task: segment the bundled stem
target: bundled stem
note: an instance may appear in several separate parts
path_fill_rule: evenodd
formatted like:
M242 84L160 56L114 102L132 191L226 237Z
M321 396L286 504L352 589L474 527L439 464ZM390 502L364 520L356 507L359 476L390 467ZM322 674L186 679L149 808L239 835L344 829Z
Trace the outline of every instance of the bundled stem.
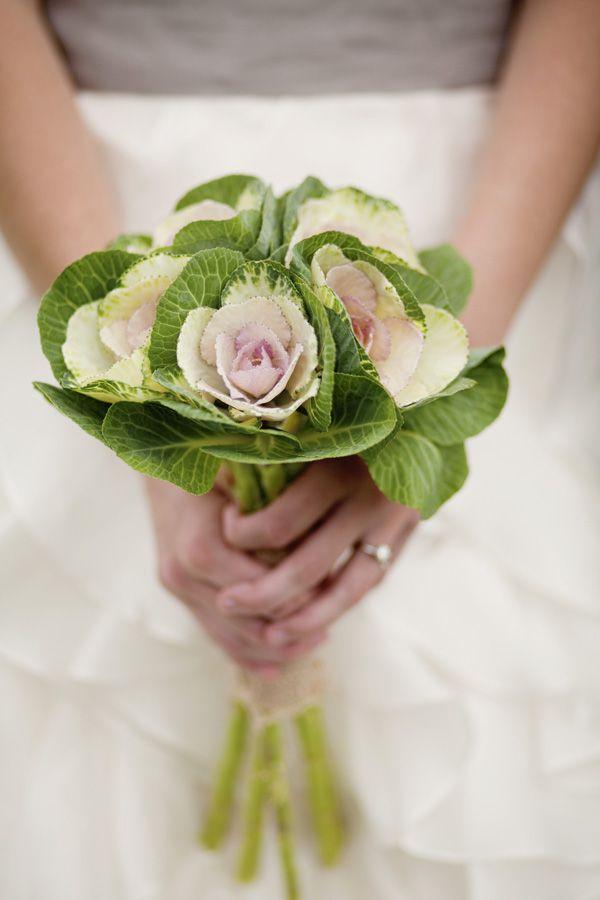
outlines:
M243 759L249 726L249 716L247 708L241 703L236 702L230 721L224 750L217 773L216 781L201 836L202 843L209 849L215 849L220 845L228 830L231 819L237 776Z
M256 877L262 847L265 810L268 802L273 806L277 828L277 839L287 900L298 900L299 887L294 844L292 807L284 760L281 723L273 720L286 712L286 682L301 686L300 703L311 690L310 681L305 672L298 680L298 671L288 668L267 693L272 694L266 717L260 705L264 698L266 682L254 683L248 696L248 706L239 701L234 707L223 754L202 835L204 846L213 849L220 845L230 826L236 782L246 747L251 717L269 721L253 731L252 757L243 807L243 837L237 864L237 878L244 883ZM323 717L319 707L312 705L295 714L295 721L305 760L310 804L320 858L324 864L331 865L339 857L343 836L332 774L328 760ZM252 512L273 501L298 474L302 465L253 465L229 463L234 479L233 491L239 506L245 512ZM293 714L288 705L288 714Z
M275 811L279 851L286 892L287 900L296 900L299 896L299 886L295 858L292 810L287 777L285 768L280 724L272 723L264 727L264 732L268 759L269 777L269 792Z
M339 812L332 771L329 763L322 710L316 706L310 706L294 717L305 760L311 810L316 836L319 855L324 865L333 865L338 858L343 842L343 829Z
M261 729L255 737L253 756L247 787L244 810L243 837L240 852L238 859L237 876L240 881L245 882L252 881L256 874L262 846L264 812L268 794L268 780L269 776L265 729Z

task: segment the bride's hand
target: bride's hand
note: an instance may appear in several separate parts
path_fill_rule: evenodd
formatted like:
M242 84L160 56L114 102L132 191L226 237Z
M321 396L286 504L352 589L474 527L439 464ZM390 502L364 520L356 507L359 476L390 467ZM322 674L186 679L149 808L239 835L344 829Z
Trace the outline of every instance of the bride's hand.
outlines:
M276 674L279 665L302 654L317 642L313 637L279 649L267 646L264 632L265 620L256 615L244 619L227 617L219 610L216 601L218 591L234 583L256 579L267 571L266 567L247 553L227 545L222 537L222 515L228 500L217 488L201 497L191 495L165 482L147 479L146 485L155 532L159 578L164 587L186 605L198 619L212 639L239 665L258 671L265 675Z
M224 531L227 542L240 550L291 549L278 565L256 578L229 584L221 589L218 596L219 607L234 620L258 615L278 620L265 626L265 638L269 646L280 647L299 639L324 637L328 626L345 611L362 599L369 590L381 580L384 570L375 559L361 551L356 551L344 565L336 571L336 562L362 542L374 545L388 544L395 558L417 523L418 515L415 511L387 500L372 481L365 465L358 457L320 462L310 465L280 497L267 507L252 515L242 515L231 504L225 508Z

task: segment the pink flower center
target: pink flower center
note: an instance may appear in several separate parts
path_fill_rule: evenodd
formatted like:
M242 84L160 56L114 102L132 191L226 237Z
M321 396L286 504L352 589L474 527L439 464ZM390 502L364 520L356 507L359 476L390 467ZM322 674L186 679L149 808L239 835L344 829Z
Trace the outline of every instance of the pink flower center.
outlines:
M257 329L243 328L235 338L235 350L237 351L228 374L232 384L247 394L256 398L262 397L274 388L284 374L289 364L289 355L283 346L273 335L270 340L267 336L257 334Z

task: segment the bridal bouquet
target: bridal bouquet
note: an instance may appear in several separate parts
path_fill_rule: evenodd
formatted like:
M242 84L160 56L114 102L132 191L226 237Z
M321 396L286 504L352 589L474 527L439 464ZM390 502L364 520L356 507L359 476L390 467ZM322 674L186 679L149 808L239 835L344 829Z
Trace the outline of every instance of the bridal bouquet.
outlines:
M121 235L111 246L74 262L56 280L42 300L38 321L43 350L61 387L35 383L43 397L141 473L170 482L195 495L211 490L220 469L226 467L237 503L250 512L273 500L310 461L359 454L384 495L429 517L463 485L468 471L464 442L493 422L505 402L507 387L502 348L469 351L467 334L458 319L472 285L469 267L448 244L416 253L401 212L394 204L351 187L333 191L312 176L279 199L256 177L230 175L191 189L152 234ZM232 822L244 761L248 759L241 817L242 831L238 878L249 881L258 869L265 808L273 807L288 899L298 896L290 797L281 736L286 719L294 722L305 762L308 795L319 854L325 865L336 861L342 845L342 827L319 702L324 677L317 660L291 664L275 682L240 672L239 687L202 834L206 847L220 846Z

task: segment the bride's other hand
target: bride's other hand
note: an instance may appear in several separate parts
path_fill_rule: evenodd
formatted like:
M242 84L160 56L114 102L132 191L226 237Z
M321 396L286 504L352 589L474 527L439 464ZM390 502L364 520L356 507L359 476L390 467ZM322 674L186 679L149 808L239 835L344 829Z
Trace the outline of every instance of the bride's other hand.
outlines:
M367 469L360 459L356 457L315 463L309 466L276 501L251 516L240 514L232 504L225 507L223 531L228 542L241 550L281 549L289 551L280 563L257 578L228 584L220 590L218 601L220 608L233 619L259 615L278 620L264 629L268 645L281 646L300 636L325 634L327 627L345 611L363 598L382 578L385 570L377 560L358 549L338 571L335 565L362 543L390 546L393 558L397 555L418 521L418 513L386 499L371 479Z
M212 639L239 665L260 672L266 676L276 674L280 665L304 653L319 641L313 636L277 650L266 645L264 634L265 620L257 616L238 619L224 616L217 606L216 598L219 590L230 584L260 577L267 571L266 566L246 553L228 546L223 539L221 526L223 510L229 500L216 488L204 496L193 496L168 483L146 478L146 486L155 534L159 578L164 587L190 609Z

